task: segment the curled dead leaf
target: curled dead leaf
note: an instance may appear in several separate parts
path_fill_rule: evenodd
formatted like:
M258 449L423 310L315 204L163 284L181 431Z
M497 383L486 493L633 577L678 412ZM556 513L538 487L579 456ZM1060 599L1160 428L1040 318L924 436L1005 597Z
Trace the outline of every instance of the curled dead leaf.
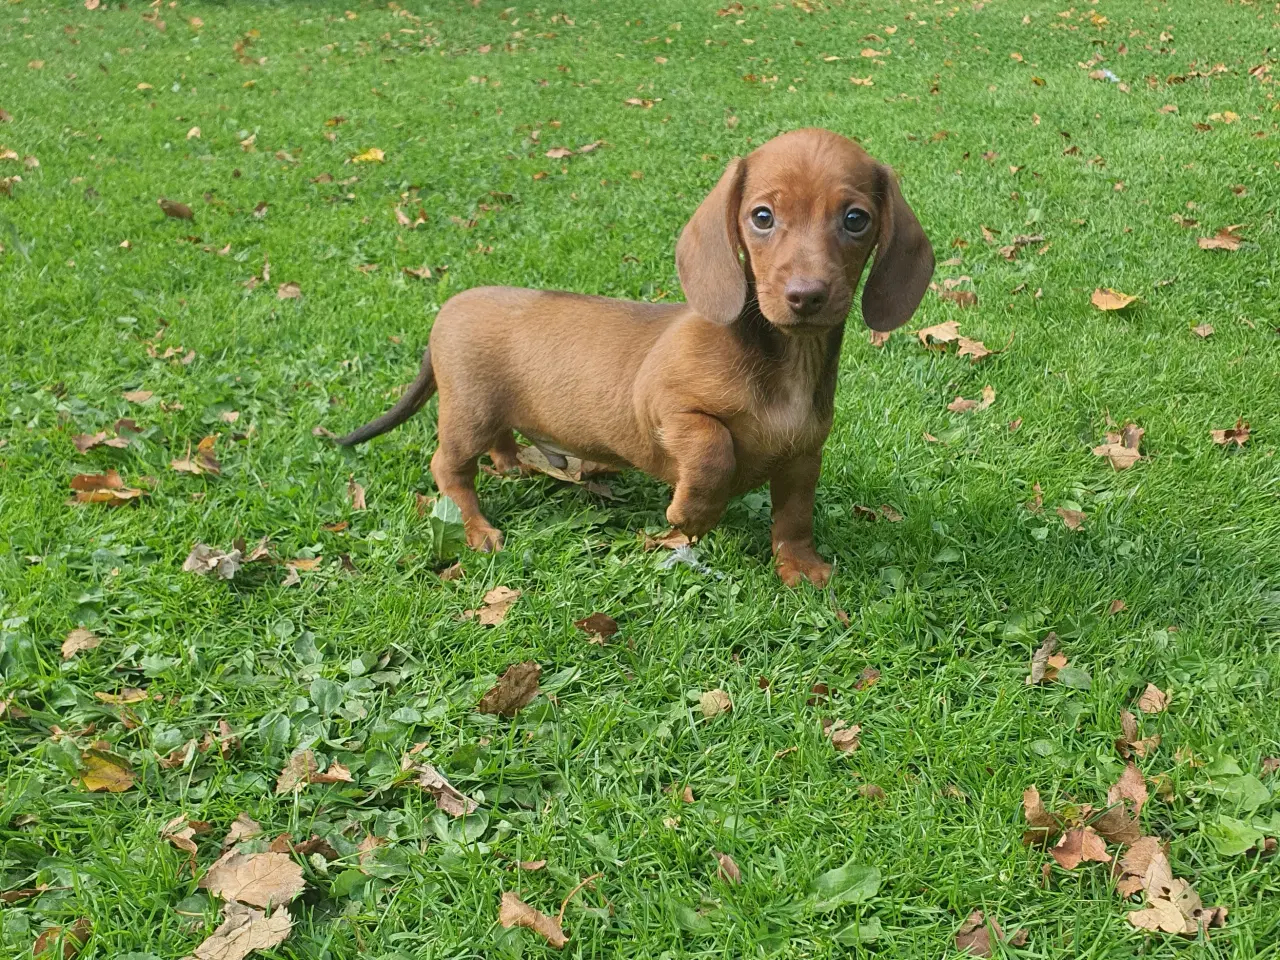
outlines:
M135 776L125 760L105 750L90 748L81 754L83 772L80 779L83 786L90 792L102 792L119 793L132 789L135 785Z
M194 215L192 209L187 205L183 203L165 198L160 198L157 202L164 213L167 217L186 220L194 220Z
M226 849L241 841L256 838L264 832L262 825L242 811L236 817L222 842L222 847Z
M701 694L699 700L700 709L704 717L708 719L712 718L723 713L732 712L733 704L729 695L723 689L714 689Z
M595 613L574 622L575 627L590 635L594 640L602 642L618 632L618 624L614 619L602 613Z
M1084 512L1060 507L1056 509L1057 516L1061 517L1067 529L1072 530L1078 530L1082 528L1083 523L1087 516Z
M523 927L532 930L544 938L550 946L558 950L564 949L568 942L559 921L540 912L523 901L512 892L508 891L502 895L499 912L499 922L504 928Z
M464 613L464 619L478 617L479 623L485 626L497 626L504 622L508 612L512 606L521 595L521 591L502 586L498 586L486 592L483 598L484 606L476 610L469 610Z
M689 537L676 529L672 528L664 533L653 536L644 533L643 549L649 551L659 548L674 550L691 545L691 541Z
M292 921L287 909L279 907L269 916L264 912L234 901L223 904L223 921L194 951L194 960L242 960L255 950L265 950L278 945L287 938L292 928Z
M1168 705L1168 695L1153 684L1149 683L1139 698L1138 707L1141 712L1148 714L1164 712Z
M103 474L79 474L72 478L71 485L76 501L87 503L101 503L111 506L118 506L146 495L144 490L126 487L117 471L110 470Z
M1089 826L1066 831L1055 846L1051 848L1050 853L1062 868L1072 870L1082 862L1092 861L1105 863L1110 862L1112 858L1107 852L1102 838Z
M476 709L481 713L494 714L509 718L514 717L518 712L535 698L539 692L540 665L531 661L512 665L499 677L498 682L483 695Z
M432 795L438 808L453 817L468 815L478 808L477 802L454 788L444 776L434 767L428 764L412 766L419 776L417 782L422 789Z
M1106 456L1115 470L1129 469L1142 458L1139 448L1145 429L1129 422L1120 433L1108 432L1104 443L1092 449L1094 456Z
M348 497L353 511L362 511L367 509L366 502L365 489L352 478L348 481L347 489Z
M861 726L856 724L849 726L842 720L823 719L822 724L823 735L829 740L836 751L840 753L851 753L859 750Z
M728 854L717 851L712 852L718 862L717 877L731 884L736 885L741 883L741 872L735 861Z
M80 953L92 934L92 924L89 918L80 918L71 927L53 926L44 929L35 940L32 947L32 955L38 960L50 960L60 954L53 949L59 946L62 960L72 960Z
M1015 946L1021 946L1026 943L1028 935L1025 929L1019 929L1011 937L1007 936L995 918L985 918L983 911L977 910L972 912L957 931L954 940L957 950L978 958L989 958L993 956L992 942L1005 943Z
M75 628L68 633L61 646L61 653L63 660L68 659L83 651L94 649L100 645L101 639L90 631L83 628Z
M957 340L959 336L959 321L947 321L947 322L918 330L916 334L924 346L931 346L931 341L942 344Z
M1239 417L1234 427L1220 430L1216 429L1211 430L1211 437L1214 443L1220 445L1227 445L1234 443L1238 446L1242 446L1248 441L1251 431L1250 424Z

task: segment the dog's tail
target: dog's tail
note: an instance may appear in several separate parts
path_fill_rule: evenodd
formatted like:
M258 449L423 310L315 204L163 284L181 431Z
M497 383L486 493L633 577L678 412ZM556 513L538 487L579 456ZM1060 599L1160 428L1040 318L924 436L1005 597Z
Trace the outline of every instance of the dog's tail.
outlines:
M352 446L389 431L404 422L419 411L436 391L437 385L431 362L431 355L428 347L424 352L418 376L390 410L346 435L337 439L337 443L344 446Z

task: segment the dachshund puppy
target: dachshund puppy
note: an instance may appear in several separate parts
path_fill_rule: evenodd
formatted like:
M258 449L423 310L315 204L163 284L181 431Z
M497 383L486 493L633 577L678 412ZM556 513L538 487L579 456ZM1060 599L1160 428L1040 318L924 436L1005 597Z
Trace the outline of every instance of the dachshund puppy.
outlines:
M743 158L735 158L683 229L675 251L687 304L638 303L570 293L499 287L475 288L452 297L439 312L416 380L390 411L339 440L344 446L359 443L401 424L439 392L438 446L430 465L437 485L462 510L469 546L486 552L502 549L502 534L483 516L474 486L478 456L487 451L498 471L518 470L516 430L555 460L566 455L647 472L675 488L666 519L688 536L701 536L717 524L730 498L769 482L772 496L772 547L777 573L786 584L826 583L832 570L812 544L812 513L824 442L830 430L844 324L866 264L875 257L860 298L864 322L875 331L890 331L908 321L928 287L935 266L932 247L889 170L843 136L816 128L782 134Z

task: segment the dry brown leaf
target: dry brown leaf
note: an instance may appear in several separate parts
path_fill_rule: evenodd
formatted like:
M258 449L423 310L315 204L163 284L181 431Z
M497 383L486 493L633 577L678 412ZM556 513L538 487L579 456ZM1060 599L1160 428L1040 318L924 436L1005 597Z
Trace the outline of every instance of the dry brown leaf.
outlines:
M1264 757L1261 761L1260 768L1263 776L1275 773L1280 770L1280 757Z
M1117 749L1123 757L1127 759L1132 755L1143 757L1157 748L1160 744L1162 739L1159 734L1149 738L1139 738L1138 731L1137 719L1133 713L1123 709L1121 716L1122 735L1116 742Z
M1198 237L1198 245L1200 249L1209 250L1235 251L1239 249L1243 239L1237 233L1241 225L1233 225L1222 228L1212 237Z
M715 689L701 693L699 700L700 709L704 717L709 719L723 713L731 712L733 708L732 699L723 689Z
M112 437L105 431L100 431L94 434L81 434L73 436L72 441L77 450L81 453L85 453L99 446L106 446L117 449L126 449L130 441L126 438L118 436Z
M230 902L223 905L223 921L195 950L193 956L198 960L242 960L255 950L264 950L279 945L288 937L292 927L290 914L282 906L269 915L238 902Z
M209 832L211 826L208 822L191 820L183 814L169 821L161 830L161 837L178 849L188 853L193 870L197 853L197 846L193 837Z
M823 719L822 724L823 735L830 740L835 750L841 753L852 753L859 749L861 725L848 726L843 720L837 720Z
M1124 470L1130 468L1141 459L1140 444L1146 429L1131 423L1125 425L1121 433L1108 432L1104 443L1092 449L1094 456L1106 456L1115 470Z
M318 768L313 752L309 749L295 753L287 760L278 777L275 792L280 795L310 783L317 772Z
M1206 323L1202 323L1192 328L1192 333L1203 339L1212 336L1216 329L1210 324Z
M351 505L352 511L362 511L367 509L365 491L363 487L352 478L348 481L347 492Z
M301 893L305 886L300 866L286 853L269 852L244 855L233 849L223 854L208 870L198 885L222 900L232 900L265 909L290 902Z
M508 891L502 895L499 913L499 922L505 929L517 926L530 929L542 936L550 946L558 950L563 949L569 939L564 935L560 922L556 919L543 914L523 901L512 892Z
M1083 523L1087 516L1084 512L1060 507L1056 509L1057 515L1061 517L1066 527L1070 530L1076 530L1081 529Z
M1046 635L1040 647L1034 652L1029 675L1025 680L1028 685L1054 681L1059 670L1066 666L1068 662L1066 656L1056 652L1058 640L1056 633L1051 632Z
M563 159L574 155L574 151L563 147L556 147L546 151L545 156L552 159Z
M957 396L947 407L949 411L962 413L973 412L979 412L991 406L995 399L996 394L992 386L988 385L983 388L981 400L972 400Z
M858 787L858 793L861 798L878 801L886 799L886 793L883 788L875 784L864 784Z
M99 692L94 695L101 702L113 705L124 705L142 702L150 698L148 694L144 689L129 687L125 687L117 694L111 694L103 692Z
M727 854L714 850L713 854L718 862L717 877L731 884L736 885L741 883L741 872L735 861Z
M477 610L469 610L464 613L464 619L478 617L480 624L486 626L496 626L503 623L511 607L521 595L521 591L502 586L498 586L488 591L483 598L484 606Z
M406 267L401 271L409 276L424 280L431 279L433 275L431 268L426 265L415 268Z
M72 960L80 953L92 934L92 924L89 918L80 918L70 927L54 926L45 928L33 943L32 954L38 960L50 960L56 955L51 949L61 944L61 960Z
M543 869L548 862L544 859L540 860L528 861L519 861L517 865L519 869L528 872L535 872Z
M75 628L68 633L61 646L61 654L64 660L72 657L81 652L97 648L101 644L101 639L90 631L83 628Z
M182 571L204 576L213 576L219 579L230 580L235 576L244 561L243 553L235 547L229 553L202 543L196 543L182 565Z
M614 619L602 613L595 613L574 622L575 626L589 635L598 642L602 642L618 632L618 625Z
M878 668L872 667L865 667L861 673L859 678L854 684L854 689L859 691L867 689L876 684L881 676L881 672Z
M672 528L664 533L653 536L644 533L643 549L649 551L659 548L673 550L690 545L691 541L689 537L676 529Z
M1106 863L1111 861L1111 856L1107 852L1102 838L1090 826L1066 831L1056 845L1050 850L1051 854L1061 867L1070 871L1083 862L1090 861Z
M993 957L991 942L1008 943L1014 946L1025 945L1028 935L1025 929L1019 929L1010 938L1006 935L998 922L993 918L985 918L983 912L979 910L971 913L956 933L954 940L957 950L976 957L985 958Z
M973 364L988 356L992 355L999 351L993 351L986 347L981 341L974 340L960 335L957 339L959 348L957 353L959 357L969 356Z
M940 299L948 300L955 303L961 307L973 307L977 305L978 301L977 295L973 291L963 290L944 290L939 295Z
M280 284L277 289L277 298L281 300L292 299L298 299L303 295L299 284L295 282L286 282Z
M1115 311L1124 309L1136 301L1139 297L1132 295L1128 295L1109 288L1097 288L1091 296L1091 303L1098 309L1104 311Z
M521 709L529 704L539 693L538 685L541 672L540 665L531 661L512 665L500 676L496 684L486 692L476 708L481 713L498 715L509 718L514 717Z
M157 202L160 207L166 216L172 218L188 220L194 220L194 215L192 209L186 204L164 198L160 198Z
M467 815L475 811L478 806L477 802L455 789L441 773L428 763L412 767L419 775L417 784L433 796L437 807L452 817Z
M102 503L114 506L118 506L145 495L145 490L125 487L123 482L117 471L110 470L105 474L79 474L72 478L71 485L76 501L88 503Z
M221 465L214 452L214 447L217 439L216 435L209 435L200 440L193 458L189 446L185 457L173 460L170 465L175 471L199 475L207 473L215 475L221 475Z
M1168 695L1150 682L1138 700L1138 709L1145 714L1151 714L1163 712L1167 709L1168 701Z
M1242 446L1249 440L1251 429L1250 424L1239 417L1234 427L1221 430L1215 429L1211 430L1211 438L1215 444L1226 445L1234 442L1238 446Z
M228 848L241 841L251 839L259 836L264 832L262 825L242 811L236 818L222 842L223 849Z
M959 336L959 321L948 321L941 324L917 330L916 334L923 345L930 346L930 341L943 344L957 340Z
M1038 844L1045 844L1063 828L1063 821L1056 815L1046 809L1035 786L1031 786L1023 792L1023 808L1024 816L1031 829L1023 833L1023 843L1027 845Z
M80 778L83 786L90 792L105 792L118 793L132 789L135 785L135 776L125 760L104 750L92 748L83 752L81 756L83 771Z

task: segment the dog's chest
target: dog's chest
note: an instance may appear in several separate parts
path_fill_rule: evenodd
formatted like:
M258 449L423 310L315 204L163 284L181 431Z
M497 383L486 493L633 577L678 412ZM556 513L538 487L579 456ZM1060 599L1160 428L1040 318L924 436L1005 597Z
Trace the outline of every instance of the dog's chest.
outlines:
M818 409L825 363L824 352L806 344L790 352L766 380L762 379L755 387L756 397L750 443L756 455L772 460L811 450L821 445L830 427L830 412Z

